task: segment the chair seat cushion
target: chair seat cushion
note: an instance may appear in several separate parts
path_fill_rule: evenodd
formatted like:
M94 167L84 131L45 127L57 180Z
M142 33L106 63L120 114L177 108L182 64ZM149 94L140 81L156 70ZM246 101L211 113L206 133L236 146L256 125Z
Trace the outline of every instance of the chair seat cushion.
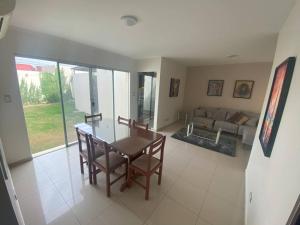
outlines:
M119 154L115 152L111 151L110 153L109 151L109 169L113 169L118 167L122 164L127 162L127 159L123 157ZM95 163L96 163L103 167L107 169L106 161L106 157L105 155L101 155L103 156L97 158L95 161Z
M148 169L148 159L149 155L145 154L144 154L132 162L132 165L146 172ZM150 165L150 170L152 170L160 164L160 160L154 157L151 157L150 160L151 164L150 162L151 167Z
M104 153L105 152L101 149L97 149L96 147L95 152L95 154L96 158L97 158L103 155ZM82 151L82 155L87 158L88 157L88 153L87 149L83 149Z

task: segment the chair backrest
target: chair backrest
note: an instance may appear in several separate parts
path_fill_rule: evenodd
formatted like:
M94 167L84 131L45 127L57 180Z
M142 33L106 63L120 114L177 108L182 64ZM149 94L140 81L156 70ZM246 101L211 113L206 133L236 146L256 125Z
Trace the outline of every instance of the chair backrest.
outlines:
M159 140L154 143L150 145L148 156L148 163L147 167L149 172L151 168L151 158L156 154L160 152L160 156L159 159L162 164L163 161L164 151L166 136L164 136L159 139Z
M101 122L102 118L102 113L97 114L89 115L85 114L85 123L90 122L97 120L100 120Z
M90 144L89 146L89 141L88 134L87 134L83 131L78 128L76 128L77 137L79 146L79 151L82 152L82 144L83 142L86 143L87 147L87 150L89 150Z
M133 127L136 128L141 129L148 130L149 126L148 124L139 123L134 120L133 121Z
M123 124L128 126L131 127L131 119L127 119L120 116L118 116L118 122L119 124Z
M94 135L89 135L89 139L91 147L91 159L92 161L96 160L96 149L99 149L104 153L106 161L106 168L109 168L109 156L110 148L108 144L104 141L93 136Z

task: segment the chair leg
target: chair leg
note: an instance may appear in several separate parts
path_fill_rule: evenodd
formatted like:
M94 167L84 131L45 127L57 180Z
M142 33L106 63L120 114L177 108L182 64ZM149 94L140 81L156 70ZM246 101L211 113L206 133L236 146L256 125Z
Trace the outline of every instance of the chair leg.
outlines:
M80 164L81 174L84 174L83 159L81 155L80 156L79 154L80 160Z
M162 173L162 166L160 166L159 169L158 181L158 185L162 184L161 183Z
M111 193L110 188L111 187L110 182L110 173L111 172L107 171L106 176L106 183L107 197L110 197Z
M131 186L131 184L132 180L131 182L132 176L132 168L129 166L127 178L127 185L130 186Z
M150 175L146 176L146 189L145 196L145 200L149 200L149 196L150 182L150 176L148 176Z
M125 181L127 181L128 177L128 163L126 163L125 166Z
M92 163L88 163L88 167L89 179L90 184L94 183L93 182L93 178L92 177L93 175L95 170L93 170L93 168L91 164Z
M97 169L95 165L92 166L93 170L93 179L95 186L97 183L96 171Z

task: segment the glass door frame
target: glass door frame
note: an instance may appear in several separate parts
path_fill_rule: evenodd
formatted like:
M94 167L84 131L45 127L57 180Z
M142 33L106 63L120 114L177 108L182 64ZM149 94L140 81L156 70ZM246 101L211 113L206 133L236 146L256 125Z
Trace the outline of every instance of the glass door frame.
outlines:
M50 58L33 56L24 54L20 54L16 53L18 54L14 54L14 58L19 57L31 59L51 61L56 63L59 83L59 87L60 101L62 113L62 119L64 134L64 139L65 141L64 146L67 147L71 146L77 143L79 141L69 142L68 142L66 122L66 117L63 96L63 91L61 77L60 64L64 64L75 65L79 66L86 67L89 69L89 73L90 93L91 109L91 113L95 113L95 107L94 100L92 96L94 90L92 77L93 73L92 74L93 69L99 69L108 70L112 71L112 80L113 102L113 118L115 121L115 90L114 83L115 71L125 72L128 73L129 78L128 81L129 92L128 95L128 112L129 116L131 115L130 98L130 94L131 74L130 72L126 70L122 70L108 67L82 63L73 62L65 60ZM41 152L41 154L49 152L48 151L48 149L46 149ZM16 66L16 62L14 61L14 62ZM40 153L36 153L39 154L40 156ZM61 146L56 146L59 147ZM55 146L54 149L56 148Z
M138 72L138 87L139 89L139 85L142 75L145 83L145 77L151 77L151 83L150 106L150 117L149 115L150 120L154 120L155 114L155 104L156 98L153 106L152 99L153 94L156 96L156 89L153 93L153 85L156 80L154 81L153 81L155 77L157 80L157 75L156 72L152 72L152 71L150 72ZM138 119L140 118L139 105L139 101L137 105L138 109L138 114L137 112ZM152 128L154 128L154 123L153 126ZM155 84L155 88L157 88L156 86ZM153 111L152 110L153 107ZM152 115L153 112L153 116ZM138 97L139 99L139 96ZM144 102L143 103L144 105Z

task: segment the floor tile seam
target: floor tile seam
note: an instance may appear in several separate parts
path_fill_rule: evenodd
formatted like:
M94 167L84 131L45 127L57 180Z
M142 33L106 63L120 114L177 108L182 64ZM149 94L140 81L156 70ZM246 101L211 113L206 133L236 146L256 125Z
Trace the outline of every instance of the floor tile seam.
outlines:
M181 206L189 211L190 211L197 216L199 212L195 212L195 211L187 207L182 203L176 199L171 196L167 195L168 198L174 201L178 204L181 205ZM204 201L204 199L201 204L200 210L202 206L202 205Z
M92 223L96 218L100 217L102 212L111 206L113 203L109 203L109 204L98 212L98 215L95 216L91 218L89 218L89 222L87 223L88 225ZM79 222L80 225L84 225L85 224L81 224L80 221L72 207L68 205L70 208L72 212L76 218Z
M205 192L206 192L205 195L205 199L204 199L200 210L198 214L199 219L201 214L201 213L203 209L205 203L208 197L209 191L209 189L211 185L213 178L214 175L216 170L217 166L215 167L213 172L209 183L207 188Z
M209 189L207 194L212 195L220 199L230 205L234 208L239 208L238 205L238 203L234 203L233 201L229 200L225 197L222 195L218 194L214 192L210 192Z
M155 211L159 206L161 203L167 196L163 193L163 195L156 206L154 208L149 215L145 220L143 225L147 224L148 220L151 218Z

